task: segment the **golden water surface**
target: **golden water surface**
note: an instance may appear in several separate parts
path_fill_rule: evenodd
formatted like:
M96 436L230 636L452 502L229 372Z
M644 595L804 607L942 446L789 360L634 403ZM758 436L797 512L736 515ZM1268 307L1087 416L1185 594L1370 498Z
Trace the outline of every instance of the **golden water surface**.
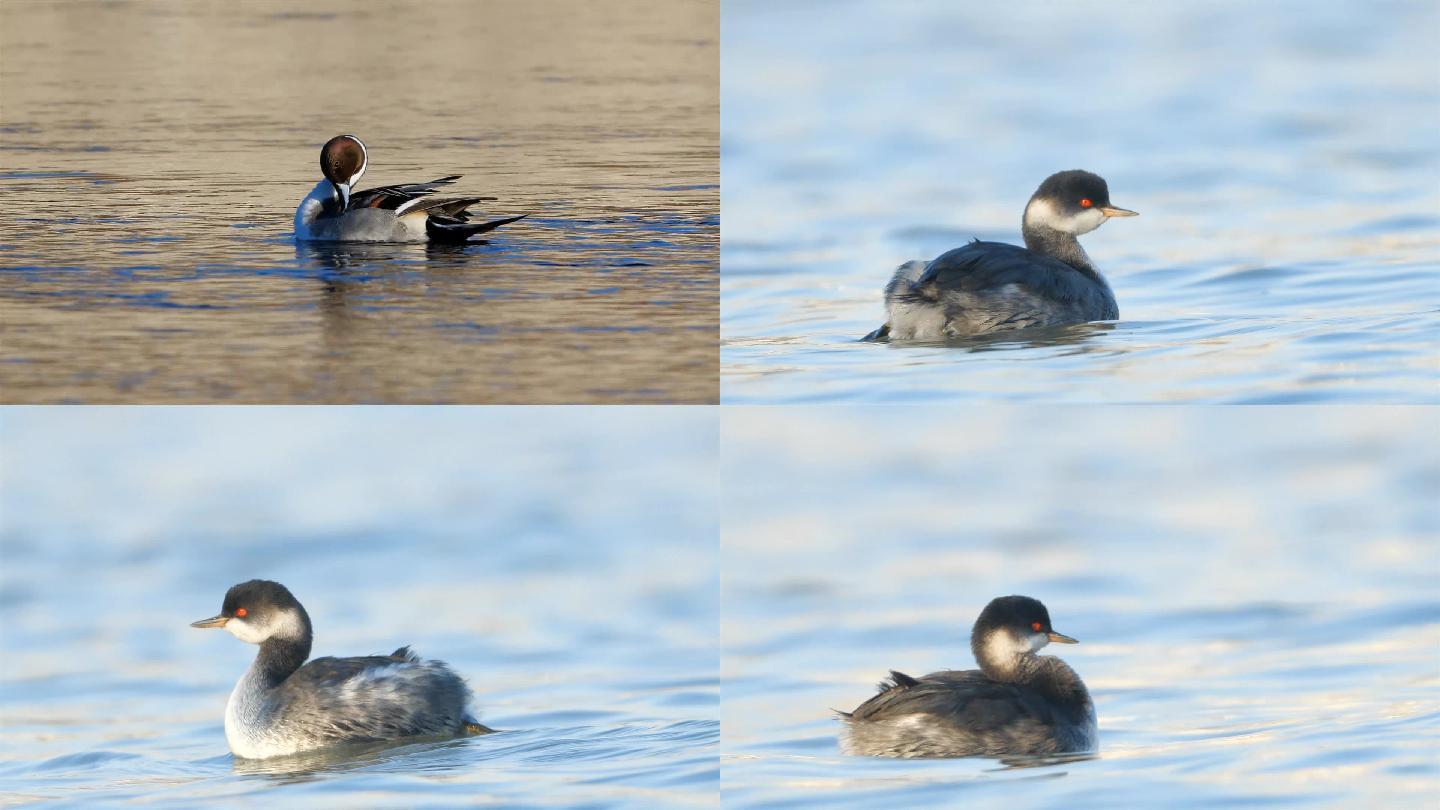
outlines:
M0 226L0 394L6 402L713 402L718 397L718 4L714 2L242 2L6 2L0 8L0 182L8 207ZM361 136L371 159L362 187L464 174L455 192L496 196L479 215L531 214L479 244L447 249L405 245L297 248L291 237L294 207L318 180L319 145L341 131Z

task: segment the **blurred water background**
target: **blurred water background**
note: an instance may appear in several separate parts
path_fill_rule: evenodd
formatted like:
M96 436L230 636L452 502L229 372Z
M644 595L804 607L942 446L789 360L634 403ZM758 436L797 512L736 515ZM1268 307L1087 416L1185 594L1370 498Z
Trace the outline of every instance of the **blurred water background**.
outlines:
M710 0L543 0L529 3L407 2L345 0L222 2L8 0L0 5L0 185L9 206L0 230L0 382L7 402L714 402L718 396L718 4ZM319 180L320 146L342 131L365 141L370 161L361 188L462 174L456 195L494 195L476 214L531 216L466 246L367 245L299 247L291 239L294 208Z
M142 801L153 806L389 807L498 805L615 807L715 805L718 796L718 678L714 419L672 409L268 409L264 408L112 409L6 409L0 421L0 793L4 803L73 806ZM284 582L305 606L317 628L314 656L384 654L403 644L448 663L471 682L483 721L506 734L248 763L228 754L222 720L226 699L258 649L222 633L194 631L187 623L216 614L228 586L257 576Z
M1416 408L967 408L963 418L882 407L823 409L726 408L722 424L722 784L727 807L1232 807L1416 807L1431 803L1440 785L1440 461L1436 411ZM1102 747L1096 760L1014 770L988 759L905 761L842 756L833 709L850 710L866 699L891 667L916 676L944 668L972 669L969 629L988 599L1015 592L1045 601L1056 628L1082 642L1055 650L1085 679L1097 704Z
M722 398L735 403L995 399L1064 401L1409 402L1437 400L1440 294L1440 5L1424 0L1161 3L959 3L931 0L892 3L726 0L722 20ZM1020 216L1028 197L1048 174L1070 168L1087 168L1107 178L1114 202L1142 216L1113 222L1081 240L1116 290L1119 324L923 348L862 344L856 341L885 320L881 289L902 260L928 259L975 238L1020 243Z

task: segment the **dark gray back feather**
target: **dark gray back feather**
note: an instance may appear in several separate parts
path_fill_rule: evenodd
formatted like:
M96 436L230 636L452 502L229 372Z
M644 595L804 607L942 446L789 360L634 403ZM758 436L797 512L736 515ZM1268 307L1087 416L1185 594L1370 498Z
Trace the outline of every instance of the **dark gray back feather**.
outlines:
M1076 268L1057 259L1033 252L1023 247L1003 243L975 241L967 245L948 251L930 262L925 271L911 287L911 293L939 301L941 292L950 290L978 293L1014 284L1025 288L1034 294L1060 302L1102 307L1105 299L1113 300L1103 280L1097 274Z
M1001 243L976 241L947 252L930 262L917 278L899 271L886 290L887 306L909 305L921 311L939 309L944 317L946 335L961 336L1037 326L1055 326L1118 318L1118 306L1104 278L1090 268L1080 268L1022 247Z
M978 670L935 672L918 679L892 670L891 678L881 683L879 693L844 717L848 725L847 749L855 753L880 756L941 757L1074 753L1092 746L1093 708L1081 683L1082 702L1059 704L1026 685L996 682Z
M293 733L333 743L388 740L403 737L460 733L471 720L466 713L469 691L463 680L440 661L423 661L406 646L389 655L345 658L323 657L311 661L282 682L274 691L275 725Z

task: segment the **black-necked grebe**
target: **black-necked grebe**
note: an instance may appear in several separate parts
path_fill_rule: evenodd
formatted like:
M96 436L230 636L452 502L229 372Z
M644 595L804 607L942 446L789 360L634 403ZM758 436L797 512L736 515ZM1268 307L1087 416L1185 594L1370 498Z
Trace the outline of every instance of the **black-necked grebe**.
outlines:
M982 612L972 629L971 648L981 670L936 672L917 679L893 670L876 695L850 713L840 713L847 726L841 745L845 753L908 758L1061 754L1091 752L1099 745L1094 705L1081 678L1061 659L1034 654L1049 642L1076 643L1076 639L1054 632L1045 605L1027 596L1009 596L993 599Z
M1040 326L1053 326L1118 319L1118 306L1108 285L1075 237L1094 230L1111 217L1134 217L1137 213L1111 205L1106 180L1087 171L1069 170L1052 175L1042 183L1026 205L1022 226L1025 247L979 240L947 252L928 262L913 260L900 266L885 289L888 323L866 336L867 342L887 339L929 341Z
M304 608L284 586L272 581L252 580L229 588L220 615L191 624L198 628L223 628L242 641L260 645L258 656L230 695L225 714L225 733L231 751L238 757L255 759L285 755L341 743L382 741L414 736L491 733L466 711L471 694L464 681L440 661L424 661L404 646L388 656L324 657L305 663L312 646L312 625Z

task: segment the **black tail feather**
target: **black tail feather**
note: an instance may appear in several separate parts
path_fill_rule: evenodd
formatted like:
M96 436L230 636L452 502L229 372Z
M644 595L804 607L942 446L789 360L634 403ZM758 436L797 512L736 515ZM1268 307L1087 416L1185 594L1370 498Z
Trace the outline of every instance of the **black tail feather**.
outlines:
M861 339L861 342L880 342L888 340L890 333L890 325L886 323Z
M441 201L432 207L431 211L438 210L448 216L465 220L465 211L469 206L479 202L497 201L498 197L478 196Z
M427 232L433 242L463 242L473 235L490 231L502 226L525 218L528 214L481 223L471 223L452 218L431 216L427 221Z
M462 723L462 731L467 734L472 735L479 735L495 733L495 730L484 725L472 718L466 717Z
M918 685L921 681L904 673L894 670L890 670L890 678L880 683L880 692L893 688L906 688Z

